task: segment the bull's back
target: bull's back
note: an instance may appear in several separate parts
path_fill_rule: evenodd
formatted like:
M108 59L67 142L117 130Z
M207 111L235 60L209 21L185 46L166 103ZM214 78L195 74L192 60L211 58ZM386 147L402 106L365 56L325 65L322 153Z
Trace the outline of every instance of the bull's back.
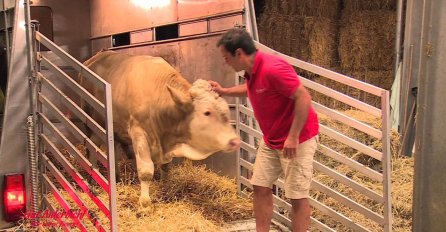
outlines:
M157 117L157 115L150 115L161 111L160 108L173 107L174 104L167 90L167 84L185 92L190 88L190 84L171 66L163 59L159 57L141 56L133 56L112 51L105 51L97 54L85 62L86 66L106 81L111 84L112 90L113 114L115 125L117 127L127 128L127 124L131 115L135 117L143 116L146 117ZM104 94L96 90L95 95L101 99L100 95Z

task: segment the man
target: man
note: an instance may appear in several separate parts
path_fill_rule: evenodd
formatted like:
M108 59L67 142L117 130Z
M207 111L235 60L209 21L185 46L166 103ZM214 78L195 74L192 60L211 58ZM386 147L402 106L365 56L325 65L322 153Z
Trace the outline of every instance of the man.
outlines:
M251 180L254 190L253 200L257 232L268 231L270 227L273 209L272 185L282 173L284 178L285 197L291 199L292 209L291 216L294 231L307 231L310 220L309 189L313 172L312 167L313 157L317 146L318 122L317 116L311 105L311 97L300 81L298 76L291 65L276 56L266 54L257 50L251 37L244 29L234 28L224 34L217 44L226 63L238 72L244 70L246 84L225 88L216 82L210 81L214 91L222 95L231 96L248 96L253 108L255 116L264 135L258 149Z

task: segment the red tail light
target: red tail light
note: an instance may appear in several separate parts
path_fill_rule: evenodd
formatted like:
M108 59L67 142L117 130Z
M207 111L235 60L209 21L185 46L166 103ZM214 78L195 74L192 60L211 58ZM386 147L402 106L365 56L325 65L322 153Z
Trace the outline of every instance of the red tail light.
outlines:
M24 180L24 174L15 174L13 175L5 175L4 184L5 188L4 189L4 205L6 217L6 221L11 222L16 221L22 217L26 210L26 192Z

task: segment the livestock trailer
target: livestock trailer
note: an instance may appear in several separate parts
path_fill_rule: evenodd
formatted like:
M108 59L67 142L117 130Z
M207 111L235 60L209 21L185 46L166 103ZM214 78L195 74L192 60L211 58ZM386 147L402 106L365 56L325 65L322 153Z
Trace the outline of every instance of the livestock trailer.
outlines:
M235 26L245 27L258 42L254 2L249 0L160 0L156 1L62 0L55 1L45 0L3 0L2 5L2 30L1 41L6 47L8 70L0 149L0 196L3 208L0 214L0 228L9 228L22 212L38 212L46 209L55 211L57 204L69 212L73 204L82 209L89 209L78 196L78 192L86 193L108 219L106 223L97 221L90 215L69 225L60 219L57 225L68 231L73 226L85 231L85 221L90 221L98 231L117 231L116 191L114 147L110 85L85 67L81 63L99 51L107 49L130 54L142 54L162 57L191 82L199 78L216 80L226 87L243 81L220 57L216 44L221 34ZM275 53L297 68L332 80L375 96L380 99L380 107L373 106L303 77L302 82L307 88L379 118L382 127L375 128L329 107L313 102L317 112L376 139L380 144L380 148L370 146L338 131L329 125L321 125L321 134L360 153L378 165L373 169L321 142L318 153L345 166L349 170L360 173L366 179L378 184L378 188L372 189L365 183L360 183L321 160L313 162L315 170L352 190L380 207L374 209L318 180L313 181L312 188L366 218L385 231L391 231L392 221L391 209L389 95L388 91L335 72L277 52L256 41L258 49L270 53ZM243 141L237 154L217 154L203 161L208 168L220 174L236 178L239 193L242 197L252 187L248 180L251 173L257 145L262 136L249 103L246 99L239 98L235 99L228 98L231 108L233 123ZM320 198L312 197L310 201L312 207L320 212L323 217L311 217L312 227L322 231L335 231L324 221L327 217L354 231L371 231L370 225L364 225L335 209ZM291 209L291 204L282 198L283 180L278 180L274 187L275 219L286 226L291 227L291 221L285 212ZM75 81L79 72L104 92L104 101L100 102ZM78 106L80 99L88 103L102 115L106 123L101 126ZM104 170L97 169L80 154L77 143L82 143L87 151L95 155ZM84 134L85 126L95 133L107 147L102 150ZM106 192L107 199L99 199L94 191ZM57 202L50 202L46 197L49 192L56 196ZM64 158L63 152L69 152L71 159ZM63 172L54 163L55 159L62 166ZM95 190L90 189L90 182L94 183Z

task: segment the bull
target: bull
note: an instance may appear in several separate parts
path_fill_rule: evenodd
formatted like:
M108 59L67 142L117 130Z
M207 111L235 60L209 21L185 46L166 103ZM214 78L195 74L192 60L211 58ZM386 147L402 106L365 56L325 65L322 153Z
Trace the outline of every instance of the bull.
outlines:
M208 82L204 80L197 80L191 85L185 78L163 59L159 57L143 56L136 56L110 51L102 51L83 63L90 69L112 85L113 125L116 139L132 147L136 162L138 176L141 190L139 201L142 207L148 206L151 202L149 194L149 184L154 174L154 164L166 164L172 161L172 157L183 157L193 160L201 160L218 151L229 152L235 151L240 146L240 139L231 125L229 119L229 108L227 102L212 91ZM97 89L94 95L99 95Z

